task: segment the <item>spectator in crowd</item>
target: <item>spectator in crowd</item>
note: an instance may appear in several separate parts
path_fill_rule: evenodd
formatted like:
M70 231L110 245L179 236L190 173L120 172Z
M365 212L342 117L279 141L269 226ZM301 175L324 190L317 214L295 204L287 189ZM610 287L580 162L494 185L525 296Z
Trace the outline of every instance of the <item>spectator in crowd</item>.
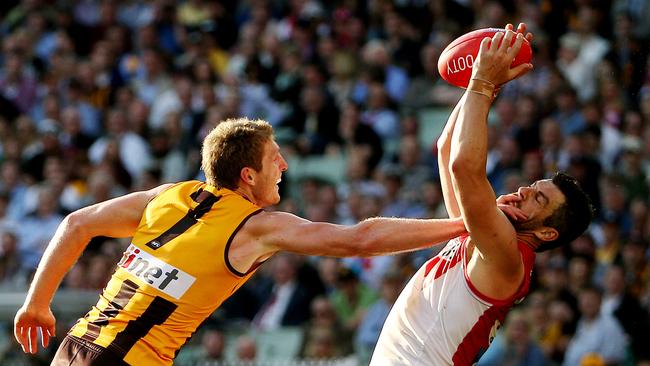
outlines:
M331 293L329 297L337 315L343 324L344 329L351 331L356 331L371 304L375 302L378 297L375 291L370 288L359 281L358 275L349 268L340 266L337 276L336 289Z
M81 117L78 109L71 107L66 107L61 112L61 126L62 130L59 135L59 139L64 155L71 158L77 158L80 156L84 156L87 150L92 144L94 140L93 137L84 132L81 127Z
M380 298L368 308L368 310L360 324L356 334L355 345L360 364L368 364L373 351L384 323L392 306L397 299L404 285L404 278L399 272L390 270L383 275L380 290Z
M567 85L558 90L554 98L555 104L555 109L551 116L560 125L562 133L564 137L581 132L586 126L586 122L578 107L577 95L575 87Z
M82 85L78 80L73 78L68 82L66 96L65 94L66 107L70 107L74 108L78 111L81 124L81 131L90 136L95 137L99 137L101 130L101 123L98 111L86 100L87 96L83 94Z
M302 154L323 154L328 146L332 144L337 144L341 141L338 133L339 117L338 111L335 106L327 100L326 91L321 87L312 86L304 88L300 96L300 103L296 111L289 116L283 123L284 126L290 127L297 136L296 147L297 151Z
M35 269L39 262L45 248L61 222L64 218L58 212L58 203L57 198L58 193L49 187L41 187L38 192L38 202L36 211L26 217L22 220L18 230L19 240L18 249L20 253L21 265L24 269L31 271Z
M193 365L219 363L224 360L225 356L224 352L226 339L224 334L220 329L213 325L208 325L202 329L204 329L200 339L200 347L195 349L187 348L180 352L176 359L177 362L182 365Z
M142 51L141 60L127 60L127 62L132 62L138 65L141 61L141 65L137 70L131 82L136 96L148 105L152 105L162 94L171 88L171 80L166 72L164 63L160 52L154 48L147 48Z
M403 185L399 194L405 201L411 203L416 202L419 198L421 193L420 189L426 182L432 180L434 175L433 169L424 158L426 156L422 147L416 136L408 135L401 138L398 154L398 166L401 171L403 181Z
M403 107L406 108L416 110L432 106L446 106L451 105L460 98L461 94L459 89L453 87L438 77L437 61L441 52L451 41L449 34L442 33L429 43L423 46L421 50L420 60L423 70L423 74L415 78L410 84L403 101Z
M329 299L323 296L319 296L314 299L311 304L311 316L305 328L304 335L304 340L301 353L307 357L313 357L315 344L322 342L323 334L333 334L337 336L333 342L334 353L338 355L346 355L352 352L352 336L353 332L344 329Z
M0 231L10 231L15 229L17 224L18 223L9 217L8 209L10 196L7 192L0 191Z
M108 135L100 138L89 148L88 155L91 161L95 164L99 164L112 151L108 148L113 143L117 144L117 156L131 178L137 178L146 169L150 167L151 162L150 149L148 143L141 137L130 130L127 124L127 119L124 111L115 109L108 112L106 119L106 126Z
M257 354L257 345L254 338L244 335L237 338L236 343L236 351L237 361L244 363L248 362L251 363L255 361Z
M4 192L8 193L8 200L5 217L14 220L22 219L27 212L27 208L25 204L25 199L27 192L27 186L23 183L22 178L21 170L18 162L14 160L7 160L3 162L0 174L0 186Z
M318 263L318 273L320 278L323 282L325 289L325 293L329 295L331 293L335 290L338 276L339 263L339 259L330 257L326 257L321 259Z
M574 29L560 38L561 47L557 64L558 67L577 92L579 100L586 101L594 97L597 92L597 88L595 76L592 70L595 68L609 50L610 46L608 41L596 33L596 29L598 13L594 8L586 5L579 7L576 16Z
M20 265L21 261L18 250L18 237L14 232L5 229L0 231L0 288L14 288L23 285L19 276L21 271Z
M293 326L302 324L309 318L309 304L311 300L310 292L299 280L297 276L296 258L290 254L281 254L272 259L272 277L266 285L260 286L261 306L253 320L253 325L259 329L264 330L275 330L282 326Z
M643 341L644 335L650 331L650 319L647 314L642 308L638 298L628 292L626 288L625 276L625 272L622 266L616 264L609 267L605 274L604 281L604 289L601 308L601 313L605 315L614 317L622 327L625 332L630 343L631 349L636 359L650 356L649 351Z
M374 132L387 141L393 141L399 138L399 121L398 114L390 107L387 93L382 84L374 82L368 86L368 95L365 101L366 109L360 114L361 122L366 124L373 128Z
M371 73L376 75L371 76L363 82L358 82L355 86L352 93L352 98L357 102L361 102L365 101L369 93L370 82L379 82L384 87L388 97L397 102L402 101L409 84L409 79L408 75L404 69L392 63L388 48L384 41L377 39L368 42L361 51L361 56L363 61L368 68L372 69Z
M361 122L360 117L360 106L351 101L345 101L342 106L340 115L339 132L346 152L350 150L360 151L359 153L367 159L368 172L373 172L381 160L384 152L382 139L371 126Z
M2 76L0 76L0 92L5 99L13 103L21 113L26 113L31 109L36 101L37 91L38 85L37 81L32 74L27 68L26 60L24 55L25 51L21 49L15 49L4 55L4 64L2 70Z
M630 292L636 296L640 296L643 291L648 291L649 287L648 280L648 276L650 272L650 262L646 256L648 249L648 242L643 239L631 239L624 244L621 250L622 263L625 269L625 278Z
M328 329L322 328L314 329L310 334L309 341L305 346L305 351L301 354L304 358L312 360L326 360L335 358L341 356L335 345L338 335Z
M409 202L399 195L403 188L402 179L402 175L398 168L393 168L389 167L382 172L381 179L385 189L384 207L382 211L382 216L403 217L425 217L424 211L424 207L413 202Z
M579 306L581 314L575 334L568 346L564 360L563 365L567 366L572 365L580 365L584 358L594 353L600 355L607 364L614 364L623 362L628 341L623 329L616 319L610 315L605 314L601 312L602 296L598 289L591 287L587 287L580 290L579 297Z

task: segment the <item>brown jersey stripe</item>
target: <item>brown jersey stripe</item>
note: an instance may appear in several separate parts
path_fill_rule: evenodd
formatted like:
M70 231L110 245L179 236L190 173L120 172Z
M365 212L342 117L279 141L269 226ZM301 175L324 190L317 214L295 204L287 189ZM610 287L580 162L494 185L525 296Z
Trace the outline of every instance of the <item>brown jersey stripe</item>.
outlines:
M190 209L185 216L184 216L170 228L156 238L148 242L146 246L154 250L157 250L172 240L186 231L199 221L197 220L202 217L205 213L209 212L213 205L221 199L221 196L214 196L210 191L200 190L190 195L192 199L199 203L194 209Z
M127 305L131 298L135 295L136 291L139 287L137 284L130 280L126 280L122 282L120 289L113 299L104 310L99 310L99 314L95 320L89 320L86 332L80 337L87 341L92 342L98 338L102 327L108 325L110 319L116 317L123 308Z
M171 315L176 309L178 305L161 297L156 296L144 312L136 319L129 321L125 329L118 333L113 341L107 348L116 353L120 358L124 358L126 355L135 344L149 333L153 326L163 324Z

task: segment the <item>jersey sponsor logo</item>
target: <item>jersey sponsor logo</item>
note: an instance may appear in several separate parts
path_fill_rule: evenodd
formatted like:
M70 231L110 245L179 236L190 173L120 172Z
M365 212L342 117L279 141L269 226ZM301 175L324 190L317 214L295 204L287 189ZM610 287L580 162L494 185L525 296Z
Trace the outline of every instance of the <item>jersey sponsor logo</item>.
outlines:
M179 300L191 286L195 282L196 278L181 270L161 260L132 244L124 252L118 266L151 286Z

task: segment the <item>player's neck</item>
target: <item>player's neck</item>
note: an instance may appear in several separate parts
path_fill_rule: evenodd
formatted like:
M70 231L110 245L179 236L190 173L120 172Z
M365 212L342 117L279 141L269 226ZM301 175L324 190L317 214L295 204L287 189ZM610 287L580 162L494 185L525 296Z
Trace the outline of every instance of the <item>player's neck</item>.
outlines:
M245 187L239 186L233 191L238 194L250 202L256 204L258 203L254 200L254 196L250 187Z
M541 243L540 243L539 239L535 236L533 232L523 231L521 232L517 232L517 237L518 241L522 242L528 246L533 251L537 249Z

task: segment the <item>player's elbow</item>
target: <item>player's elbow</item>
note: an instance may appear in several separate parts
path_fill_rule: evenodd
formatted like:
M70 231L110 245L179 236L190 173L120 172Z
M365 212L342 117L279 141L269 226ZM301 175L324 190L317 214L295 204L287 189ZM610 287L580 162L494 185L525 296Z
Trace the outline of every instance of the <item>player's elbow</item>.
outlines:
M450 162L449 167L452 175L456 177L462 177L474 175L481 170L476 162L465 154L460 154L454 157ZM483 166L482 171L486 170Z
M64 219L62 223L66 232L76 237L82 237L87 234L87 225L84 215L78 211L76 211L67 215Z
M447 134L444 133L437 139L436 146L439 156L443 152L449 147L450 143L449 139Z
M466 166L467 167L466 159L456 156L450 161L449 165L449 169L451 173L455 176L461 175L467 172Z

